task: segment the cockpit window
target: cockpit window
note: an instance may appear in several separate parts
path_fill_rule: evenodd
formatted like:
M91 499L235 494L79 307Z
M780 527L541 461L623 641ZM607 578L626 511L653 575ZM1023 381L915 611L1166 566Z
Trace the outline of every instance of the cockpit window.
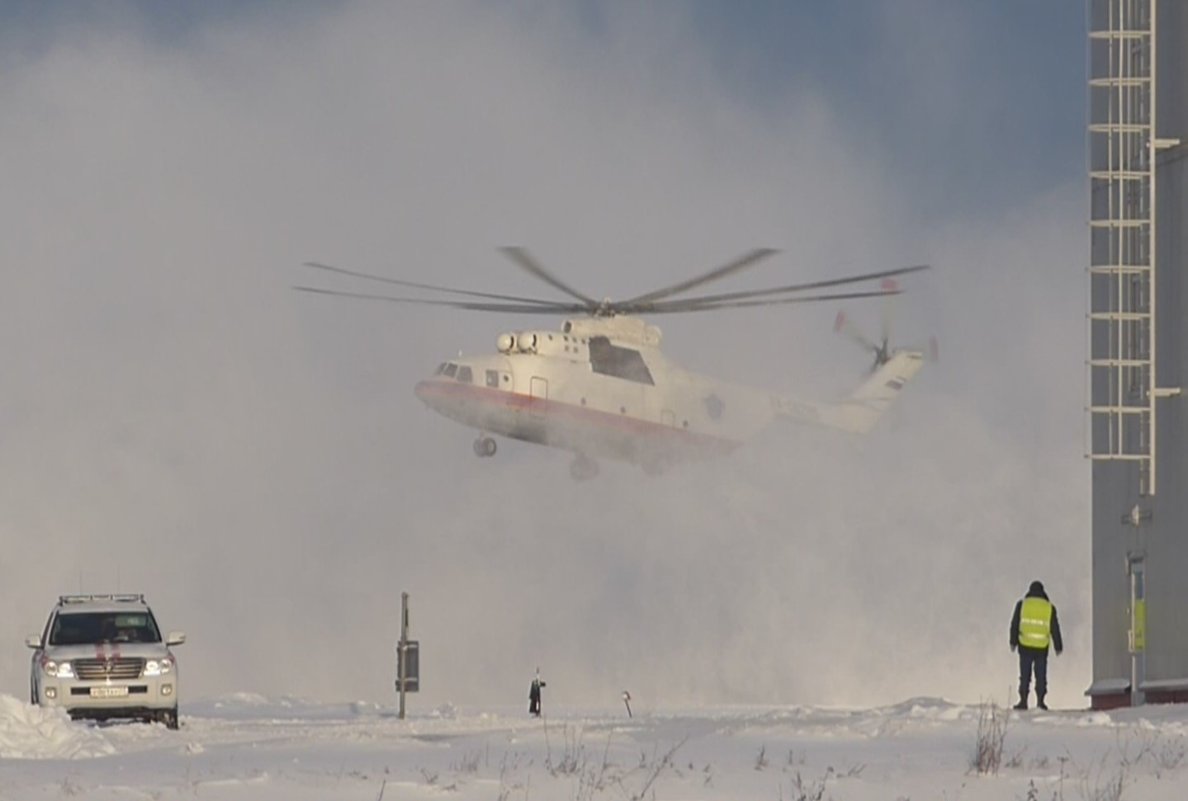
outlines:
M445 376L452 378L456 375L458 368L457 364L451 363L447 363L442 371Z
M465 383L473 383L473 377L472 368L468 366L462 366L457 369L456 379L458 382Z
M447 366L445 362L439 364L435 371L435 375L439 375L443 374Z
M613 345L606 336L590 337L589 344L590 363L594 372L644 384L653 385L654 381L646 364L638 351Z

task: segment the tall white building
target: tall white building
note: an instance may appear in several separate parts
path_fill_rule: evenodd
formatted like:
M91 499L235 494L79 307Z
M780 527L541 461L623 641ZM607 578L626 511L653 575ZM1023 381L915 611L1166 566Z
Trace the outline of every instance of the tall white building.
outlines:
M1188 386L1188 4L1184 0L1089 0L1089 163L1090 176L1089 445L1092 468L1093 680L1088 692L1095 709L1150 702L1188 701L1188 394L1179 390Z

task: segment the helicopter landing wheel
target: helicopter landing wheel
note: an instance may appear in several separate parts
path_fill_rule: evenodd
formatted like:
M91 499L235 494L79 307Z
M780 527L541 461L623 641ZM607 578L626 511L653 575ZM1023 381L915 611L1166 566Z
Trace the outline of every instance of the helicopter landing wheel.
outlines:
M579 481L583 481L591 479L598 475L599 471L599 467L598 462L582 454L578 454L570 466L570 474L573 479Z
M497 450L497 443L493 438L485 436L481 436L474 441L473 447L475 455L481 458L486 458L494 456Z

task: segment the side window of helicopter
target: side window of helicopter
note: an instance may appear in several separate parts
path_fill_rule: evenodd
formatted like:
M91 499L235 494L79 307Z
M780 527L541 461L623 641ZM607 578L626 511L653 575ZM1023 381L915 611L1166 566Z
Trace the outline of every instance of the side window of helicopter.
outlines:
M448 364L443 362L439 364L435 371L434 375L439 375L443 374Z
M446 377L454 378L456 374L459 367L455 364L451 363L447 363L444 368L442 372Z
M606 336L590 337L589 344L590 363L594 372L648 385L654 385L654 381L646 364L638 351L613 345Z
M485 371L485 382L487 387L492 388L497 388L499 384L499 380L498 371L489 369Z
M468 366L462 366L457 369L456 381L463 383L473 383L473 377L472 368Z

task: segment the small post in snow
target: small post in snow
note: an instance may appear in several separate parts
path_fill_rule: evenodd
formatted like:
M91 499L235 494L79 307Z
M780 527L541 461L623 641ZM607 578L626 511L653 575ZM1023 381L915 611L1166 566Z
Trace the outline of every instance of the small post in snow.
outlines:
M630 704L631 697L629 691L624 690L622 694L622 698L624 702L629 718L633 717L631 709Z
M398 674L399 696L399 719L405 719L405 701L406 691L405 684L406 662L405 656L406 652L409 618L408 617L408 600L409 596L407 592L402 592L401 619L401 635L398 644Z
M404 591L402 595L401 616L401 632L397 647L397 678L396 682L399 695L399 716L402 721L405 717L405 698L406 692L417 692L419 688L419 642L408 639L409 628L408 593Z

